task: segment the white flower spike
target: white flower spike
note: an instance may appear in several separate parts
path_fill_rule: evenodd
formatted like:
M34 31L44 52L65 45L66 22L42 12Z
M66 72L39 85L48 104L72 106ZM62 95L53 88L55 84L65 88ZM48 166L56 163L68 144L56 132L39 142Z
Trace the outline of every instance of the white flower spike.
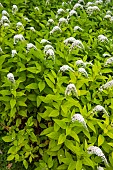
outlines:
M113 87L113 80L110 81L100 87L99 90L101 92L105 89L107 89Z
M14 36L14 44L16 44L20 39L20 41L24 41L25 40L22 34L18 34Z
M8 80L9 80L13 83L15 83L14 75L12 73L8 73L7 76Z
M33 32L35 32L36 31L34 27L30 27L29 29Z
M104 170L104 168L100 166L99 167L98 165L97 170Z
M87 150L89 154L94 154L100 157L101 157L102 161L104 161L104 162L107 166L108 164L107 160L104 154L100 148L96 146L90 146Z
M54 26L56 27L52 27L54 28L50 31L50 35L54 33L55 32L60 32L61 34L62 31L59 26Z
M79 72L85 76L87 78L88 78L88 74L86 70L83 68L79 68L78 71Z
M99 41L102 42L108 42L108 38L107 37L103 35L99 35L98 38Z
M113 64L113 57L109 57L111 58L108 58L104 65L105 66L109 66L107 65Z
M51 42L45 39L43 39L39 42L42 44L51 44Z
M65 24L67 25L68 23L67 19L63 18L60 18L59 21L59 26L64 23Z
M72 44L70 48L70 51L76 47L80 49L84 49L84 46L80 40L75 40Z
M12 57L14 57L17 53L17 51L16 50L12 50Z
M2 11L2 16L6 16L9 17L9 15L7 11L5 10Z
M75 114L74 116L73 114L72 121L73 122L78 121L80 123L87 129L87 126L85 121L82 115L80 114Z
M67 65L62 65L64 66L60 67L59 72L71 71L74 72L74 71L71 67Z
M70 83L66 88L65 92L65 96L67 96L71 94L71 93L77 96L78 98L77 90L74 84Z
M76 39L74 37L70 37L65 40L64 41L64 42L67 46L69 43L73 43Z
M20 28L24 29L24 27L22 23L20 22L19 21L16 25L17 30L18 29Z
M13 5L12 10L13 15L17 13L16 12L18 11L18 9L17 5Z
M53 46L48 44L48 46L47 44L44 48L44 52L46 55L46 52L50 49L52 49L54 52L54 50Z
M81 27L77 26L76 26L74 27L74 31L78 31L76 30L80 31L84 31L83 30Z
M9 18L8 20L7 16L2 16L1 21L2 24L6 23L10 23Z
M109 116L107 112L103 106L99 105L98 105L94 107L92 111L92 113L99 112L104 112L102 113L106 114L106 116Z
M34 44L30 43L28 43L27 46L27 52L31 51L29 50L33 48L35 50L37 50L36 46Z
M46 52L46 59L50 57L52 57L52 58L55 62L55 57L54 50L52 49L48 49Z

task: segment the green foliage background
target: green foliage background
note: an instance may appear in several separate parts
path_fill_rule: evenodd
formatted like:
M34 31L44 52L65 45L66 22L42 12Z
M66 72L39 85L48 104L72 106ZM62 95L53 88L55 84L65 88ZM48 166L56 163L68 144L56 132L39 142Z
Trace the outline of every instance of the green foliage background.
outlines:
M0 40L3 53L0 54L0 124L7 134L2 137L3 141L9 142L3 145L5 146L9 145L7 160L9 162L14 161L23 163L24 167L29 169L30 165L34 165L36 170L64 170L92 170L92 169L96 170L99 165L103 166L107 170L113 169L113 129L112 124L113 120L113 92L112 88L103 91L102 93L98 92L99 87L112 79L112 65L108 67L103 67L106 60L102 54L106 52L112 55L113 53L113 37L112 33L113 29L113 21L111 24L109 20L103 20L106 11L110 9L113 14L112 4L106 4L98 5L101 11L88 16L85 9L83 10L77 9L77 12L80 17L72 16L68 25L61 25L62 33L49 34L53 27L58 24L58 19L62 16L56 17L56 13L59 8L61 8L61 1L50 1L50 5L46 5L44 0L38 1L37 0L31 1L28 0L26 5L23 0L16 1L12 0L4 0L2 3L5 8L0 8L0 16L3 9L7 10L10 15L10 27L6 28L1 25L1 36ZM51 60L45 60L45 55L43 51L44 46L39 42L44 38L50 41L55 49L55 63ZM86 50L83 50L76 48L69 54L69 47L64 45L63 41L70 37L74 37L81 40ZM87 152L87 148L92 145L100 147L105 155L109 163L109 167L106 167L100 158L94 155L89 155ZM75 63L78 59L82 59L84 62L92 60L93 66L86 68L89 76L88 79L78 73L78 69ZM76 113L80 113L84 117L88 127L88 131L81 125L77 123L72 123L71 118ZM65 89L69 83L75 84L78 92L78 98L72 95L65 97ZM98 104L103 106L109 114L109 118L100 113L91 116L92 109ZM58 73L59 68L65 64L71 66L75 72ZM13 36L21 33L25 38L25 42L18 42L15 46L14 44ZM100 34L106 35L109 40L109 43L100 43L97 39ZM29 53L26 53L26 46L29 42L35 44L38 50L36 51L31 49ZM16 81L15 86L7 79L7 75L9 72L13 73ZM17 5L19 10L14 16L11 11L13 3ZM23 23L25 29L16 30L16 23L20 21ZM71 10L76 1L74 1L62 8ZM73 28L78 25L84 30L81 32L74 32ZM56 23L47 27L47 21L51 17ZM11 49L17 49L17 54L13 59L11 56ZM36 30L36 32L32 32L28 27L33 26ZM28 17L30 22L25 21L23 17ZM36 11L34 7L38 6L40 10ZM67 17L68 13L67 11L62 17ZM1 151L2 149L2 141L1 144Z

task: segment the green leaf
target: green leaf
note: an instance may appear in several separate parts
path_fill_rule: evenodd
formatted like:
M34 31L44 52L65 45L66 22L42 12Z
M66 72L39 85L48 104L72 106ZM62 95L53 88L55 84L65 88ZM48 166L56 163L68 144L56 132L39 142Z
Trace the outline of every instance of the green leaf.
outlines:
M51 168L52 168L53 164L52 156L50 156L48 160L48 167Z
M47 84L50 88L54 89L54 84L47 78L45 78L45 80Z
M49 115L49 117L57 117L59 115L59 111L57 110L53 110Z
M40 92L45 88L45 82L44 81L40 81L38 84L38 85Z
M73 131L71 131L69 135L75 139L76 141L80 143L80 141L78 135Z
M26 89L38 89L38 84L36 83L32 83L28 85L27 84Z
M98 140L98 146L101 146L104 142L104 136L103 135L99 135Z
M81 170L82 168L82 161L80 160L79 159L76 163L76 168L77 170Z
M64 121L56 119L53 120L63 129L66 129L66 123Z
M4 136L6 137L2 137L2 140L6 142L10 142L13 141L12 136Z
M64 142L66 139L66 135L64 133L60 135L58 140L58 144L60 144L64 143Z
M7 161L10 161L14 159L14 155L10 155L7 157Z
M24 167L27 169L28 169L28 163L25 159L23 162Z
M68 167L68 170L75 170L76 165L76 161L71 161ZM77 168L76 170L78 170Z
M53 127L49 127L49 128L43 130L40 135L43 136L41 135L45 135L53 131Z
M45 136L47 136L52 139L53 139L57 140L59 137L59 133L57 132L52 132L49 134Z
M16 99L11 99L10 101L11 109L13 109L16 104Z

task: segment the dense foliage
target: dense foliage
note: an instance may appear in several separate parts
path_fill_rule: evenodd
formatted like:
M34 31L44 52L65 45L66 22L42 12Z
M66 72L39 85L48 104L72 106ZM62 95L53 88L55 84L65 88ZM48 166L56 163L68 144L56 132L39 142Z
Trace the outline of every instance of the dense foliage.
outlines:
M29 169L30 164L35 165L35 170L93 170L100 169L113 170L113 87L113 82L112 78L113 72L113 18L113 9L111 1L97 1L88 4L87 1L80 1L78 6L76 0L62 2L54 0L47 1L43 0L36 0L32 1L28 0L4 0L0 6L0 16L1 20L0 25L1 29L0 42L1 44L0 53L0 126L7 132L6 136L2 137L3 141L8 142L10 146L8 153L7 161L23 162L24 167ZM18 6L15 8L14 4Z

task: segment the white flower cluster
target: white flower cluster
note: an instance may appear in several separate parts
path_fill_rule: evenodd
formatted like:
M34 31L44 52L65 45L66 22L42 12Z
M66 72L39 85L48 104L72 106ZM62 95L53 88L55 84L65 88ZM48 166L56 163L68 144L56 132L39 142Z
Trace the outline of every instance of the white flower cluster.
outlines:
M30 43L28 43L27 46L27 52L29 52L31 48L32 50L32 48L36 50L37 50L36 46L34 44Z
M17 13L18 9L17 5L13 5L12 10L13 15Z
M29 29L33 32L35 32L36 31L34 27L30 27Z
M86 5L86 7L88 7L94 5L94 2L88 2Z
M65 45L69 45L67 44L72 43L76 40L74 37L70 37L65 40L64 41Z
M0 3L0 7L3 7L2 3Z
M104 65L105 66L109 66L107 65L113 64L113 57L109 57L111 58L108 58Z
M100 157L101 157L102 161L104 161L104 162L107 166L108 164L107 160L104 154L100 148L96 146L90 146L87 150L89 154L94 154Z
M80 40L75 40L72 44L70 48L70 51L76 47L80 49L84 49L84 46Z
M107 112L103 106L99 105L98 105L94 107L92 111L92 113L99 112L104 112L102 113L106 114L106 116L109 116Z
M14 57L17 53L17 51L16 50L12 50L12 57Z
M54 33L55 32L62 32L62 31L59 26L54 26L52 30L50 31L50 35Z
M68 23L67 19L63 18L60 18L59 21L59 26L64 23L64 24L68 24Z
M99 5L103 3L103 0L96 0L95 3L95 5Z
M107 53L105 53L104 52L103 57L110 57L111 55Z
M6 24L4 23L10 24L10 22L7 16L2 16L1 21L2 24Z
M22 34L18 34L14 36L14 44L16 44L20 39L20 41L24 41L25 40Z
M5 10L2 11L2 16L6 16L9 17L9 15L7 11Z
M109 19L110 20L111 19L111 15L110 14L106 14L104 17L104 19Z
M74 84L70 83L66 88L65 92L65 96L70 95L72 93L78 97L77 90Z
M84 31L83 30L81 27L77 26L76 26L74 27L74 31L78 31L76 30L80 31Z
M68 21L70 17L74 15L77 16L78 16L77 12L76 11L72 9L69 13L69 15L67 17Z
M103 35L99 35L98 38L99 41L102 42L108 42L108 38L107 37Z
M55 62L55 58L54 49L52 45L47 44L44 48L44 53L46 54L46 58L52 57L52 58Z
M19 31L20 28L24 29L24 27L22 23L20 22L19 21L16 25L16 27Z
M99 90L101 92L105 89L107 89L111 87L113 87L113 80L110 81L100 87Z
M79 72L85 76L87 78L88 78L88 74L86 70L82 67L78 69L78 73Z
M39 7L37 7L33 8L37 11L39 11Z
M94 13L92 12L99 11L101 10L97 7L99 6L88 6L87 11L88 14L91 15Z
M71 67L67 65L62 65L64 66L60 67L59 72L71 71L74 72L74 71Z
M47 26L50 26L48 25L54 24L54 20L53 19L49 19L47 23Z
M72 122L78 121L80 123L87 129L87 126L85 121L82 115L80 114L74 114L72 118Z
M83 9L83 5L79 4L81 3L76 3L73 8L75 10L78 8Z
M51 44L51 42L45 39L43 39L39 42L42 44Z
M100 166L99 167L98 165L97 170L104 170L104 168Z
M9 80L13 83L15 83L14 75L12 73L8 73L7 76L8 80Z

